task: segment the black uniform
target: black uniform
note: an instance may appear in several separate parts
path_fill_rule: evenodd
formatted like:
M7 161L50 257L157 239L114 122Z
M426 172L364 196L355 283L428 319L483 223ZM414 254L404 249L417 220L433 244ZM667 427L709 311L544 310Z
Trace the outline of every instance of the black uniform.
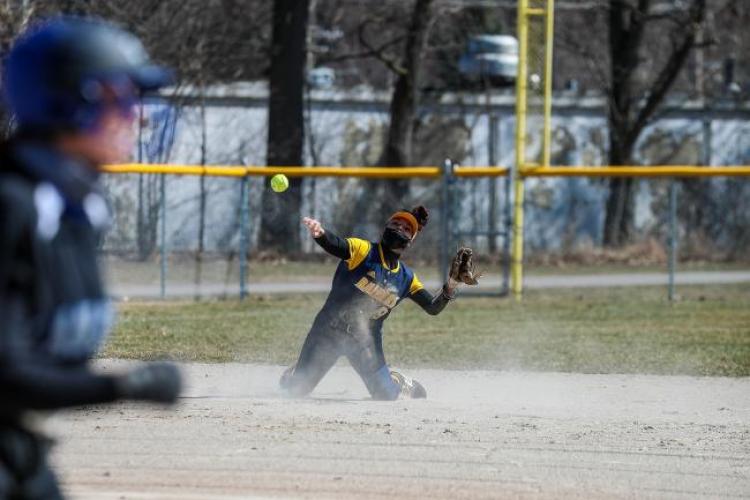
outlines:
M61 498L55 479L46 462L46 440L27 427L26 420L32 411L111 401L117 398L116 377L92 374L85 365L105 338L112 319L112 308L104 292L96 259L96 247L100 232L108 222L108 211L104 199L98 192L96 171L92 167L33 141L15 140L0 148L0 318L0 488L0 499L10 498L49 499Z
M96 259L96 244L109 219L109 211L97 185L97 166L125 149L123 132L135 120L134 105L141 93L158 89L172 82L169 70L152 63L137 37L104 21L74 17L58 17L38 24L19 35L3 61L3 98L18 131L11 141L0 145L0 499L54 499L62 497L46 459L46 441L27 424L34 411L124 399L174 403L179 394L182 383L178 368L168 363L143 365L117 376L94 375L85 365L104 340L114 313L104 291ZM86 157L87 161L61 153L61 145ZM91 145L114 148L109 156Z

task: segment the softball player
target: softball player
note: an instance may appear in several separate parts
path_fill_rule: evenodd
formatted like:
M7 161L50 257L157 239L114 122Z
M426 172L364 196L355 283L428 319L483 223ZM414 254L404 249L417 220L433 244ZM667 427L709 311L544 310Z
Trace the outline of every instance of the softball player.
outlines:
M399 397L426 398L426 391L419 382L389 369L383 351L383 324L395 307L405 298L412 299L431 315L438 315L453 298L459 283L478 284L474 275L470 248L462 248L454 260L448 281L436 296L428 292L413 271L400 260L403 253L412 243L428 221L428 211L420 205L410 211L398 211L389 218L379 241L375 242L352 237L344 239L324 228L319 221L309 218L302 219L313 238L325 251L341 260L335 272L330 293L305 340L297 363L284 372L280 385L293 396L301 396L309 394L340 356L346 356L365 384L372 397L381 400L393 400Z
M105 22L78 18L58 18L31 28L17 40L7 57L3 71L3 88L8 106L15 119L16 129L0 148L0 499L55 500L63 497L47 458L49 441L32 425L41 411L126 399L174 403L181 388L180 374L175 366L166 363L144 365L122 375L100 374L90 371L88 363L106 337L113 315L96 260L97 243L109 222L109 211L98 182L100 165L125 160L134 147L135 105L142 91L154 89L169 83L169 72L149 62L141 43L132 35Z

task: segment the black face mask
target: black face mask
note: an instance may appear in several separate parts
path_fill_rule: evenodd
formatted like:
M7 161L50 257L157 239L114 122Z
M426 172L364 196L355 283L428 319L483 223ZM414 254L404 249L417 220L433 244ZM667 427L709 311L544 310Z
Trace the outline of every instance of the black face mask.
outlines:
M411 239L398 230L392 228L386 227L381 238L381 244L386 248L398 254L409 246Z

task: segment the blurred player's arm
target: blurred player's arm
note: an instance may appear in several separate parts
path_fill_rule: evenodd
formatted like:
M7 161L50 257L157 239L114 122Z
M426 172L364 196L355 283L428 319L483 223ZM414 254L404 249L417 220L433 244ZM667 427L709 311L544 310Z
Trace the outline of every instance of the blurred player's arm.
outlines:
M108 402L121 398L166 401L174 400L179 392L179 375L173 366L174 373L161 377L152 373L134 377L138 372L153 370L150 366L136 369L125 375L101 375L93 373L84 366L71 366L62 364L39 352L32 344L32 314L16 281L19 248L26 248L34 233L34 216L19 202L12 211L8 198L0 196L0 261L0 400L5 411L20 410L49 409ZM159 385L167 391L155 395L153 388Z
M0 399L10 408L21 410L35 410L53 409L88 404L111 402L119 398L114 376L96 375L83 368L65 368L57 366L50 360L44 361L38 358L30 359L22 355L11 358L8 351L4 351L0 359Z
M181 389L180 373L173 365L155 363L141 366L121 375L97 374L90 371L85 365L71 366L39 354L30 349L25 338L29 333L20 302L6 297L1 298L0 315L3 319L3 329L0 333L0 399L5 407L21 410L38 410L62 408L87 404L105 403L120 399L146 400L160 402L174 402Z

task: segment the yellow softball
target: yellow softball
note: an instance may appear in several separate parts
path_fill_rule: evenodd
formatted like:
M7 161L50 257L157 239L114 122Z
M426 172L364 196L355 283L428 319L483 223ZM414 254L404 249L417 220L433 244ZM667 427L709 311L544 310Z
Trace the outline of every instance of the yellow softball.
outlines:
M289 185L289 181L287 177L283 174L275 174L271 179L270 183L272 190L278 193L284 192L288 189Z

